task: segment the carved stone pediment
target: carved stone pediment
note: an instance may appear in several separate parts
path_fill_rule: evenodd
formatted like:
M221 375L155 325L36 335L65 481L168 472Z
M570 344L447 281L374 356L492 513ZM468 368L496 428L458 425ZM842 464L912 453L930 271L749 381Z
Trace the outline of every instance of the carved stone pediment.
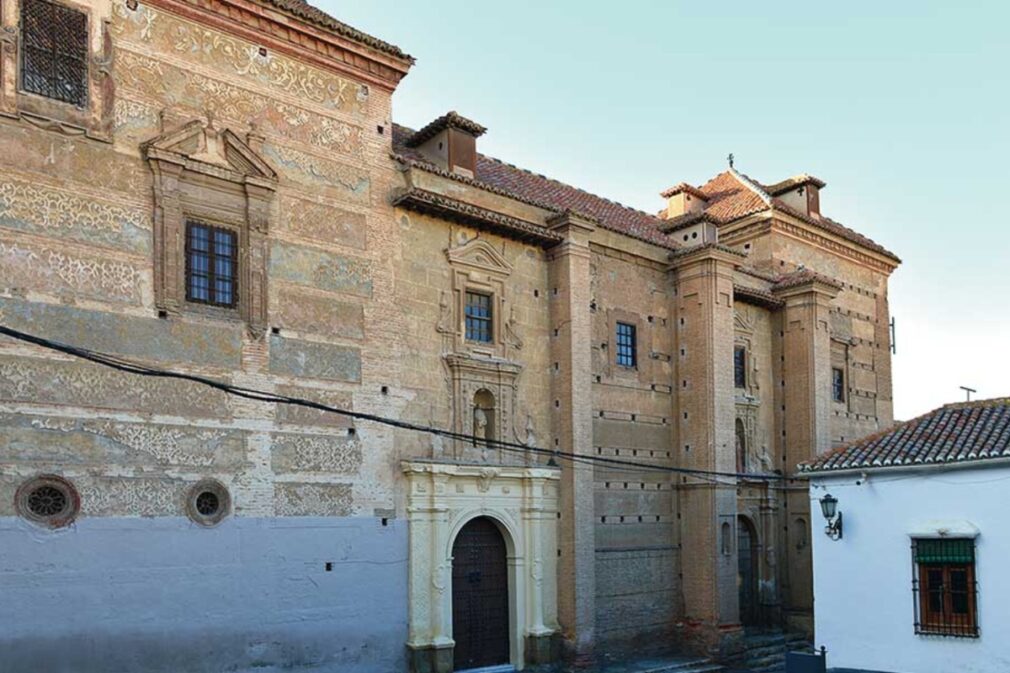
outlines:
M149 159L167 161L181 165L191 171L214 174L214 168L231 173L219 176L231 180L251 178L262 180L266 185L276 182L277 174L250 146L229 129L219 130L211 123L199 119L191 121L180 128L157 137L144 144L143 148Z
M460 246L446 250L446 254L450 263L456 266L467 267L497 276L507 276L511 274L513 266L495 247L485 240L480 238L475 238Z
M196 119L145 142L142 147L154 177L154 232L155 302L158 309L169 315L190 312L210 313L217 317L244 320L253 339L262 338L267 326L267 235L273 215L273 203L277 185L277 174L249 144L230 129L217 129L211 121ZM188 222L197 221L235 233L238 248L237 299L234 308L204 307L188 301L186 295L186 263L184 246Z

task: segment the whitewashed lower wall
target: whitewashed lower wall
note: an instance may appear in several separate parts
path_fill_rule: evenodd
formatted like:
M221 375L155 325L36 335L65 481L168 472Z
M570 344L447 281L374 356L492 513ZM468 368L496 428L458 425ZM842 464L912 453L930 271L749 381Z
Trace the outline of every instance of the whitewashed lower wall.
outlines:
M0 671L7 673L154 673L274 672L283 670L378 673L406 671L407 605L407 523L403 520L351 517L231 518L208 530L182 518L83 518L68 528L46 531L16 517L0 519Z
M1003 673L1010 670L1010 574L1007 570L1010 557L1010 527L1007 512L1010 466L910 473L902 471L871 474L867 482L856 486L857 476L812 479L811 496L816 645L827 647L829 667L902 673ZM932 521L968 521L979 529L976 553L980 639L915 635L914 627L910 533L931 525ZM838 509L843 513L844 538L832 542L823 532L824 523L818 501L827 491L838 498Z

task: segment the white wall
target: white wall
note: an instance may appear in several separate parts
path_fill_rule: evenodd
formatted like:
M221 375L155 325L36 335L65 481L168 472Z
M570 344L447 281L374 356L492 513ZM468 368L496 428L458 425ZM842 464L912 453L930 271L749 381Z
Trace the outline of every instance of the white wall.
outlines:
M811 479L811 495L816 645L828 648L828 667L904 673L1004 673L1010 670L1010 519L1010 466L914 472L900 471L871 472L868 483L856 486L857 476ZM968 520L980 530L976 551L980 639L914 635L914 625L910 534L931 520ZM838 509L843 513L844 539L834 542L823 533L824 522L818 501L827 491L838 498Z

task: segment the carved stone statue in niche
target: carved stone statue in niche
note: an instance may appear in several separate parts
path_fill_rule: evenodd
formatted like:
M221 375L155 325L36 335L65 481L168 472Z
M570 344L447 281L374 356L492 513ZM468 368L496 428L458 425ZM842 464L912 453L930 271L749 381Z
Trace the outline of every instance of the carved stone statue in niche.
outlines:
M481 448L481 460L487 461L490 442L495 440L494 424L495 402L494 396L487 390L482 389L474 395L473 410L472 433L474 445Z

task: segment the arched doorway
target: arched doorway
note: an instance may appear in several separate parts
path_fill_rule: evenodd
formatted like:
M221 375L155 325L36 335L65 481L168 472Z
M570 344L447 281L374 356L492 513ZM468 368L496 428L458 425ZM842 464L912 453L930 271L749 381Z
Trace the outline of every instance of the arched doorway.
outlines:
M758 625L760 621L757 574L758 540L753 525L747 517L739 516L737 523L738 578L739 608L740 621L746 626Z
M506 543L498 527L489 517L477 517L464 526L453 543L452 596L452 620L454 647L454 667L455 671L509 663L509 608L507 554Z

